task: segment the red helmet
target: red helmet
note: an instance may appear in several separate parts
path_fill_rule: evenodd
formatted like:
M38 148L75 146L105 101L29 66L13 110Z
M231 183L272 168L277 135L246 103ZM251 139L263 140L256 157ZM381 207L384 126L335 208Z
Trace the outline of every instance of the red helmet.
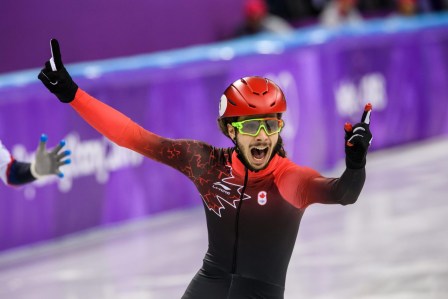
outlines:
M219 109L219 114L220 118L242 116L265 114L282 113L286 111L286 101L282 90L272 81L266 78L255 76L251 76L240 79L236 81L227 88L221 98Z

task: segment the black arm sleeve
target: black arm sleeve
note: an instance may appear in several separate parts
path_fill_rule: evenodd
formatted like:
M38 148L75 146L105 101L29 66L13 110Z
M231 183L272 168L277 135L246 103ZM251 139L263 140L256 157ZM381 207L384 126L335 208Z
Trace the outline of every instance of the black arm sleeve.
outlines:
M333 191L337 202L343 205L352 204L356 202L361 192L365 182L366 176L365 168L357 169L352 169L346 168L346 169L339 179L335 183L333 186Z
M366 177L366 173L365 168L357 169L351 169L347 168L339 178L332 178L318 177L313 179L310 184L308 190L308 204L312 203L335 204L348 205L356 202L363 188Z
M13 185L20 185L28 183L34 181L35 179L30 170L31 164L29 163L21 162L14 160L11 165L7 178L8 184Z

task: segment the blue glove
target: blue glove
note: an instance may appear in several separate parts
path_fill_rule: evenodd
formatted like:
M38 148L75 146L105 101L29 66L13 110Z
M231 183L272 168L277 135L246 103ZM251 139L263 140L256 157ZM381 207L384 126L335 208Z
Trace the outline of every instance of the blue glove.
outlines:
M64 159L72 153L69 150L61 151L65 144L64 140L60 141L60 142L56 147L49 151L46 150L46 144L48 137L44 134L42 134L36 154L35 159L31 164L31 168L30 169L32 174L36 179L48 175L57 175L62 178L64 176L59 168L64 165L71 164L71 159Z

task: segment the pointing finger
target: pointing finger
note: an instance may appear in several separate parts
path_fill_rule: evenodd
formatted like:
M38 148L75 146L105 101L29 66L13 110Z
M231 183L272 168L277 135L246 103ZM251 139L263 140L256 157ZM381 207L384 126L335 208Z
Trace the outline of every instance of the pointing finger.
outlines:
M52 57L52 59L50 59L50 64L53 60L54 66L52 63L52 67L53 71L59 70L63 68L62 62L59 44L57 40L55 39L51 39L50 42Z

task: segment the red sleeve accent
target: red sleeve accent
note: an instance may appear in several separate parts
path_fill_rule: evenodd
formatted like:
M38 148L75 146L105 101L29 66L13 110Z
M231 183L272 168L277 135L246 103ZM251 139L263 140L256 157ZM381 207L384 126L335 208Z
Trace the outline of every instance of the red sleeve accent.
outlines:
M83 119L99 132L118 145L131 149L149 157L150 153L147 151L149 144L160 143L160 137L144 129L120 112L109 106L91 96L79 88L75 96L75 98L70 104L78 113Z
M345 205L355 203L363 187L365 180L365 169L356 170L346 169L340 178L328 178L324 177L316 171L310 168L305 167L301 167L290 162L283 170L277 181L277 185L281 194L286 200L299 209L303 209L314 203L329 204L340 204Z
M321 188L325 188L325 183L327 179L322 177L318 172L313 169L296 165L291 162L282 173L277 183L277 185L282 196L286 200L294 206L300 209L304 209L310 204L319 202L322 203L328 203L327 197L320 194Z
M193 180L200 172L205 170L201 167L202 170L192 173L192 169L196 169L196 165L208 160L211 151L211 147L204 143L192 140L175 140L162 137L144 129L125 115L111 107L89 95L85 91L78 89L74 99L70 104L78 113L83 119L99 132L118 145L128 148L150 158L173 167L185 174Z
M5 175L6 175L7 184L10 185L11 183L10 184L10 179L11 167L15 159L11 156L11 159L7 166Z

